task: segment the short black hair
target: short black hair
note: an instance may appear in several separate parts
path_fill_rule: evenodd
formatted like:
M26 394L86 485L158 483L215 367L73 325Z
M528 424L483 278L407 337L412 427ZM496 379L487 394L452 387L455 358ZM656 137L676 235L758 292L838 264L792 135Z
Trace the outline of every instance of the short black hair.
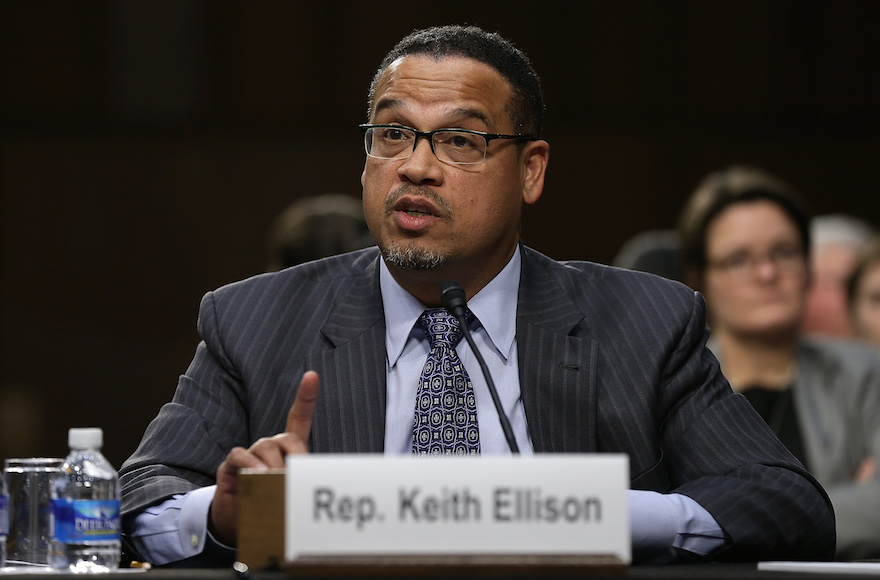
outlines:
M439 60L446 57L465 57L484 63L496 70L512 86L513 98L507 105L508 113L518 133L536 138L540 137L543 126L544 105L540 80L527 56L509 41L497 33L489 33L475 26L446 25L414 31L399 42L385 57L374 76L370 86L368 104L368 120L371 114L376 85L381 76L393 62L408 55L427 55Z

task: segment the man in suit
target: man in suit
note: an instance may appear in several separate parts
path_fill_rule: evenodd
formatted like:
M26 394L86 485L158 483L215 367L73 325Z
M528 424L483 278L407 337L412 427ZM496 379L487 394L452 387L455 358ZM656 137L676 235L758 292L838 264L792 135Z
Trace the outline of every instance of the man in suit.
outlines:
M612 452L629 454L634 557L639 563L697 559L830 558L834 549L834 518L823 490L771 433L745 400L732 394L706 344L704 301L685 286L655 277L582 262L558 263L519 243L521 205L535 203L542 193L550 146L539 138L543 108L540 84L527 58L499 35L455 26L417 31L400 42L383 61L371 85L369 124L364 126L367 157L362 178L365 214L377 246L232 284L204 296L200 312L201 344L175 395L149 427L138 449L122 468L124 527L136 546L154 563L223 561L234 556L237 470L281 466L286 453L325 452L412 453L418 446L413 414L422 370L433 348L421 325L424 310L439 306L441 283L455 279L466 292L475 342L486 357L521 452ZM467 343L454 348L468 373L482 453L509 453L484 381Z

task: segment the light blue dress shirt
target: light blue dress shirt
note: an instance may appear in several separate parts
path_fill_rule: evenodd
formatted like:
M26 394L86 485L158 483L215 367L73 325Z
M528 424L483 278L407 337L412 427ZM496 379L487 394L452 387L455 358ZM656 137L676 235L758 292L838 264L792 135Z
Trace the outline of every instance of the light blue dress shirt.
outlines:
M385 444L385 454L409 454L411 450L415 398L420 374L429 350L428 339L414 324L426 307L394 281L385 264L380 262L380 282L386 321L387 382ZM475 342L487 364L522 455L532 455L533 451L520 391L516 339L516 309L509 306L517 304L521 264L520 250L518 246L507 266L467 304L476 317L470 328ZM680 551L706 556L726 543L724 533L713 517L695 501L687 496L630 489L629 495L633 556L639 563L662 563L676 561ZM207 531L207 520L215 485L174 497L126 520L125 527L142 556L156 566L193 557L207 550L215 554L233 555L234 549L219 544ZM482 454L510 454L509 449L487 386L475 356L463 339L456 349L472 381L475 392Z
M427 308L394 280L385 264L380 262L380 284L386 323L386 394L385 454L410 454L411 448L416 394L421 373L430 349L427 337L414 323ZM533 453L519 387L517 356L515 308L509 308L517 302L521 263L518 247L515 256L495 278L468 302L468 307L477 318L469 327L474 340L488 367L504 410L510 420L521 455ZM476 401L481 450L485 454L510 454L486 381L475 356L466 340L461 340L456 349L473 385Z

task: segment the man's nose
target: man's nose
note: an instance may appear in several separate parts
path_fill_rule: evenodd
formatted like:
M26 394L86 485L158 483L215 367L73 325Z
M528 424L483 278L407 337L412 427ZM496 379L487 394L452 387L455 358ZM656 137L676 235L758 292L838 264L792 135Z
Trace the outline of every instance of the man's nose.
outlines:
M439 184L442 180L443 175L442 170L442 162L437 158L432 149L431 143L429 138L417 138L416 145L410 156L403 160L399 169L399 175L404 178L413 183L426 183Z

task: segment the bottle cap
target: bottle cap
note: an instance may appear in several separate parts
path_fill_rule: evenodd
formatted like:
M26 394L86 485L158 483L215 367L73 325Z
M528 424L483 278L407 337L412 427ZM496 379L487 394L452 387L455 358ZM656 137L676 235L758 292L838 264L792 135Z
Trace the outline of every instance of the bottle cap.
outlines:
M103 444L103 432L101 428L70 428L68 435L68 444L71 449L86 449L95 448L100 449Z

